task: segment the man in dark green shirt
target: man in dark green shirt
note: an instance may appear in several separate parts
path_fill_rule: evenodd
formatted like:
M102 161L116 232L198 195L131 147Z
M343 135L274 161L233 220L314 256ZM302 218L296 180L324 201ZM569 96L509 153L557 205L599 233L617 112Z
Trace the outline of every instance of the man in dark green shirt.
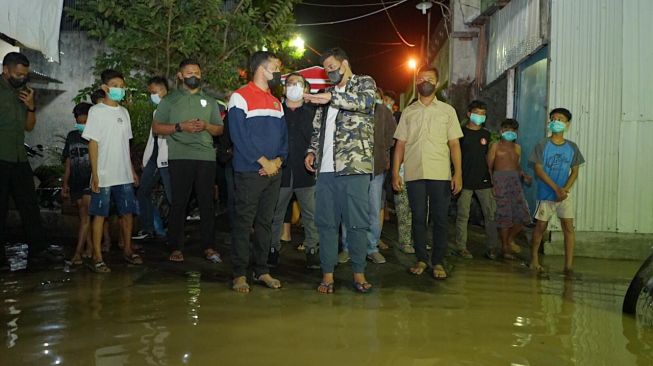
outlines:
M32 259L39 257L55 260L59 259L47 252L44 232L41 222L40 211L34 186L32 169L29 164L24 146L24 131L32 131L36 123L33 90L26 86L30 63L25 55L15 52L10 52L3 58L3 70L0 81L0 243L7 239L2 237L6 232L5 228L8 209L9 197L13 198L15 205L19 212L30 249L29 254Z
M203 93L201 89L201 68L197 61L188 59L181 62L177 76L182 83L182 87L172 92L161 101L155 114L152 129L156 135L166 136L168 148L168 164L172 189L172 205L169 221L169 243L173 251L169 259L175 262L183 262L185 210L193 188L195 189L200 209L201 240L205 258L209 261L215 263L221 262L221 258L215 250L213 192L216 168L216 153L213 146L213 137L222 134L223 128L219 107L215 99Z

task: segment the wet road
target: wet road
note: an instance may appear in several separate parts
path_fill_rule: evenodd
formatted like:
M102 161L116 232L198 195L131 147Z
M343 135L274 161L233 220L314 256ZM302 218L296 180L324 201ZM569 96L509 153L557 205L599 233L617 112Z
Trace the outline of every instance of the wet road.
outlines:
M112 274L96 275L84 269L65 274L61 269L35 273L1 273L2 323L4 341L0 365L369 365L653 365L653 329L641 329L632 318L622 316L620 309L627 285L640 262L578 258L574 278L565 278L557 269L562 268L562 257L546 257L551 272L536 277L518 263L492 262L484 259L450 260L455 267L449 280L439 283L427 276L417 278L405 272L413 258L392 249L386 252L389 264L369 266L368 277L377 289L370 295L355 294L350 287L351 272L346 264L338 267L336 294L328 297L314 292L320 273L304 271L302 256L289 247L284 249L282 266L276 272L286 287L276 292L256 285L248 296L230 291L228 265L213 265L187 257L187 264L177 266L164 261L162 247L146 247L146 266L137 267L122 265L118 252L108 259Z

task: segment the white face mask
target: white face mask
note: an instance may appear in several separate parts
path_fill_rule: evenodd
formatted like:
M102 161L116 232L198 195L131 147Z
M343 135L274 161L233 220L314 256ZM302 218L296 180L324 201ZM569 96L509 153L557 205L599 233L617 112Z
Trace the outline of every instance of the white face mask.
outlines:
M150 97L151 97L151 101L156 105L158 105L161 101L161 97L157 94L151 94Z
M303 95L303 88L297 85L293 85L286 88L286 97L291 101L296 102L302 99Z

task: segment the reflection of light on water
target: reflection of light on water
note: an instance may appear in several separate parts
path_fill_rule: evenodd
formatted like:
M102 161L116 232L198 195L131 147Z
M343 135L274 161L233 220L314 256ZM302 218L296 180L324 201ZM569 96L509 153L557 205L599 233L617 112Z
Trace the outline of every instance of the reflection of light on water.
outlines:
M517 347L521 348L527 346L531 342L532 338L532 334L524 333L512 333L517 338L511 346L513 347ZM526 327L531 325L531 319L526 317L517 316L513 325L517 327ZM520 364L513 364L511 365L522 365Z
M201 273L199 272L189 271L191 272L187 272L187 292L189 296L187 303L189 304L188 314L194 326L199 324L199 313L200 303L199 299L201 291L200 284Z
M190 356L190 354L189 353L185 353L182 359L183 364L184 363L188 363Z

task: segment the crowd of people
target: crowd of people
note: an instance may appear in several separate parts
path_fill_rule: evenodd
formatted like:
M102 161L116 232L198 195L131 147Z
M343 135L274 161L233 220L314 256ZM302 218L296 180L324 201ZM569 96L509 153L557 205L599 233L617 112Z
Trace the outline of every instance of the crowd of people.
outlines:
M333 86L312 94L309 82L299 72L286 75L282 101L272 91L282 86L281 60L269 51L257 51L250 57L249 82L231 94L227 108L202 90L202 66L193 59L182 60L175 78L180 87L170 91L166 77L151 77L147 86L155 112L141 167L133 167L130 150L131 120L123 103L126 88L123 74L113 69L101 72L101 87L91 96L92 104L82 102L74 107L75 129L68 134L63 154L65 169L62 196L77 204L80 222L77 245L69 263L87 266L96 273L111 272L103 257L107 241L106 218L117 214L124 261L136 266L144 263L132 240L159 236L167 238L170 262L184 262L185 241L184 228L191 197L196 197L200 218L202 257L213 264L223 262L215 242L214 191L217 164L223 164L227 187L233 291L250 292L249 273L256 282L275 290L283 286L269 271L279 264L283 224L293 195L301 209L306 267L323 271L317 291L328 295L335 291L334 271L339 263L351 262L353 290L367 294L373 287L364 274L368 261L380 265L387 261L380 251L388 246L380 239L383 222L385 182L391 187L398 224L398 249L417 258L409 272L418 276L427 271L438 281L449 277L445 263L449 207L453 197L457 197L456 235L452 253L464 258L473 258L467 247L467 230L473 196L477 197L484 217L488 259L515 260L515 238L532 219L521 185L533 180L521 170L521 147L516 141L520 124L512 118L501 122L498 137L484 127L489 106L480 100L471 101L462 125L454 108L436 97L439 70L425 65L416 73L417 98L400 113L394 113L396 94L380 90L371 76L355 74L347 54L340 47L323 51L320 61ZM9 197L13 198L27 232L31 259L58 260L46 245L29 164L23 147L24 131L31 131L36 123L33 90L26 86L30 60L16 52L5 55L0 91L0 231L4 233ZM572 188L584 159L577 146L564 137L573 115L565 108L552 109L547 127L551 134L530 151L528 161L533 164L537 182L537 204L531 249L531 269L542 270L538 250L549 220L556 214L560 219L565 239L565 271L572 271L574 239ZM167 232L152 199L152 191L160 183L170 204Z

